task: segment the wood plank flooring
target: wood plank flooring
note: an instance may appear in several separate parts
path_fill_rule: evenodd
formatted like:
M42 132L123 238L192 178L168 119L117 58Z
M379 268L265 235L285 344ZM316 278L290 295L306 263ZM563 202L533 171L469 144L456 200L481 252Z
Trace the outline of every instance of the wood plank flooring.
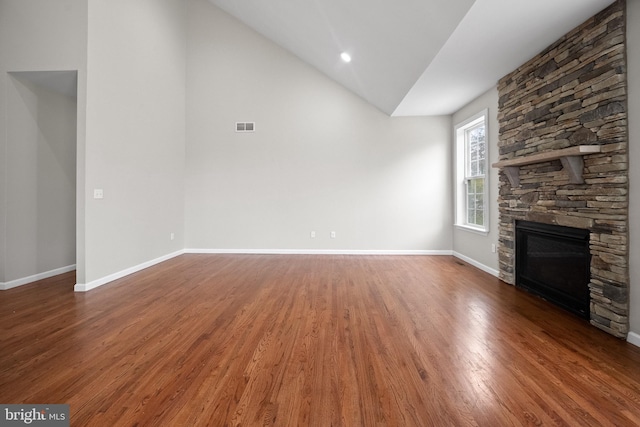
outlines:
M504 426L515 425L602 426L640 426L640 349L610 336L578 318L451 257L223 255L188 255L181 256L86 293L74 293L72 273L0 293L0 403L70 403L72 426L265 426Z

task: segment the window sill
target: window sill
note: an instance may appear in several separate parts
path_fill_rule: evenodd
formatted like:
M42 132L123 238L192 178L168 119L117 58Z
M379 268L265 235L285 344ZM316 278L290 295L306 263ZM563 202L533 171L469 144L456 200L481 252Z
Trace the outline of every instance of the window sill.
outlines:
M487 229L474 227L466 225L456 224L455 223L455 228L472 233L486 236L489 234L489 230Z

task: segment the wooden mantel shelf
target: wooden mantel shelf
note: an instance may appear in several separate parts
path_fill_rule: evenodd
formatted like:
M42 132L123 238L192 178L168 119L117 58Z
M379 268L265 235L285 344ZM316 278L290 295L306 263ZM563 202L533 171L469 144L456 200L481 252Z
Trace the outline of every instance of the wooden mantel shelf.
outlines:
M601 152L601 146L597 145L581 145L520 157L514 159L504 160L491 164L495 168L503 168L513 188L518 187L520 182L519 175L519 170L520 166L530 165L560 159L564 168L568 172L570 183L580 184L584 183L583 174L584 163L583 158L584 155L597 153Z

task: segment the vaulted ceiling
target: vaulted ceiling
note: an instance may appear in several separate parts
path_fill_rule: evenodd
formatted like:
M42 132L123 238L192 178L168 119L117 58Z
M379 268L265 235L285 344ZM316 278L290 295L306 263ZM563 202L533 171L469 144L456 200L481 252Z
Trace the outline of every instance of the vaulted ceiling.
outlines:
M209 0L214 4L354 92L387 114L397 116L450 114L495 85L500 78L517 68L566 33L611 4L613 0L311 0ZM339 58L342 52L350 53L353 61L346 63Z

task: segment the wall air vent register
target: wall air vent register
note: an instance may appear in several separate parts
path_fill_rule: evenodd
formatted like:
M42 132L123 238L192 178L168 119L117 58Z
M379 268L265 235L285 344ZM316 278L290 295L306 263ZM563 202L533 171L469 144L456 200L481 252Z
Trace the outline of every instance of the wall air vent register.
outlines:
M255 130L255 122L236 122L236 132L254 132Z

